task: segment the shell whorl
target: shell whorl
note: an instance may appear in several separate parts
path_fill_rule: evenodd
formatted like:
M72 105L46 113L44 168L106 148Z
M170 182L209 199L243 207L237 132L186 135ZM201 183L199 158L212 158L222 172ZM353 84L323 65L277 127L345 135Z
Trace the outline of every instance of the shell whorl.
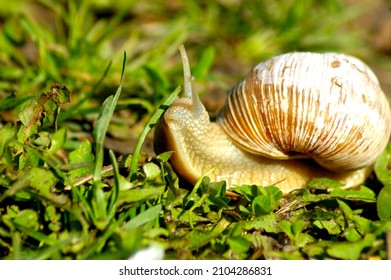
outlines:
M277 56L258 65L230 92L227 102L221 113L218 121L226 132L237 145L248 152L271 158L286 159L297 157L311 157L322 166L335 171L357 169L372 164L386 145L389 139L391 130L391 114L389 105L374 73L359 59L342 54L330 53L321 54L296 52Z

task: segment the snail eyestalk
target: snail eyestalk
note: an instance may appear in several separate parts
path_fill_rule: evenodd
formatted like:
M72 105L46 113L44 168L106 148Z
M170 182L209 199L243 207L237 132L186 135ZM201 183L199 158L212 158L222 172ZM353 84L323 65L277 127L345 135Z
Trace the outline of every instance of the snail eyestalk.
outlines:
M181 45L179 48L182 60L184 77L184 90L185 96L186 98L190 98L192 100L193 112L196 116L200 116L205 110L205 109L199 98L195 85L195 77L191 75L191 71L187 54L184 45Z
M192 92L192 98L193 110L193 114L196 116L200 116L205 112L205 108L201 101L200 100L198 94L196 90L195 83L195 79L193 75L190 79L191 88Z
M183 66L184 82L184 87L185 97L190 98L192 97L191 77L190 65L189 64L188 58L184 45L181 45L180 44L179 49L181 56Z

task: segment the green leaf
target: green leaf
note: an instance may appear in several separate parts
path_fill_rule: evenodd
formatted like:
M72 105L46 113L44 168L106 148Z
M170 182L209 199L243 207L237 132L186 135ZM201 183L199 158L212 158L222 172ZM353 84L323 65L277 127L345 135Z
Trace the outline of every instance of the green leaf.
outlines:
M124 56L122 65L122 69L120 81L120 84L114 96L112 95L107 98L102 105L96 123L93 133L93 137L95 141L96 146L95 151L95 157L93 177L93 199L91 203L93 207L96 219L101 224L97 227L102 227L106 226L107 218L107 203L104 198L104 194L102 189L103 185L102 180L102 173L104 158L104 142L107 130L114 111L122 90L124 74L126 62L126 52L124 52Z
M30 123L33 125L38 125L40 124L36 122L41 113L41 108L38 103L37 99L29 101L28 101L21 105L21 107L19 110L18 116L22 124L22 125L26 127L30 125Z
M104 148L104 141L107 129L113 113L116 103L113 96L109 96L104 102L99 112L99 114L94 130L93 134L96 145L96 156L94 172L94 182L101 182L101 175L103 166ZM117 91L118 96L119 95L121 87L121 84Z
M152 162L150 162L143 165L143 170L145 174L146 178L146 180L151 181L155 180L156 179L160 176L161 172L159 166Z
M54 94L54 99L56 103L61 104L67 103L70 102L70 91L67 87L63 86L59 86L57 85L56 87L52 87L52 91Z
M277 221L276 217L274 213L269 214L258 217L254 220L246 221L241 221L240 224L243 224L243 228L246 230L250 231L255 229L256 230L260 230L265 231L271 233L278 233L279 231L279 225Z
M81 165L81 167L74 169L70 170L68 174L71 179L76 179L76 178L84 176L93 172L94 157L92 153L92 148L90 142L86 140L80 144L76 149L69 153L69 162L72 167L72 165L76 166Z
M282 192L278 187L274 186L267 186L269 187L265 187L265 191L266 190L268 194L272 196L275 202L276 202L282 198L283 197L283 193Z
M347 241L352 242L358 241L362 236L359 233L355 228L349 227L345 229L344 233L344 237L345 237Z
M295 238L294 237L294 235L292 229L291 222L290 222L286 220L283 220L279 222L279 226L282 231L291 239Z
M56 212L56 208L52 205L48 205L45 210L45 215L44 217L46 222L50 223L49 224L48 226L51 231L58 232L61 230L61 214Z
M377 205L377 213L379 218L383 221L390 220L391 218L391 183L387 183L381 190L378 196Z
M312 224L320 229L326 229L329 234L332 235L337 235L341 233L341 229L340 225L333 220L315 220Z
M312 258L325 259L326 257L326 250L328 246L333 243L330 241L320 241L315 243L309 244L302 249L304 253L308 255L308 257Z
M26 187L31 187L41 195L49 199L51 195L51 188L58 180L56 176L49 170L43 168L37 167L30 167L23 170L19 172L19 178L13 185L13 186L4 193L0 200L1 201L5 196L12 195L17 192Z
M337 199L338 204L340 208L346 217L347 219L352 220L353 220L353 212L349 206L348 205L348 204L341 200L339 200Z
M70 99L64 98L64 92L70 92L67 88L55 84L51 86L51 91L40 94L36 99L30 100L21 106L18 113L18 116L22 124L18 132L18 140L23 143L31 136L37 133L42 126L56 126L56 123L59 111L59 106L61 102L65 102ZM59 92L61 92L61 96L59 99Z
M12 139L14 139L16 132L16 127L14 126L10 123L9 123L0 129L0 136L1 134L0 141L0 161L1 159L1 158L4 154L6 148L9 143Z
M226 184L225 180L220 182L213 182L208 184L207 194L208 193L206 200L207 203L215 206L220 209L228 209L229 207L228 203L231 199L225 196L226 190Z
M207 176L203 176L205 177L202 177L200 186L199 190L201 191L201 195L204 194L208 193L210 186L210 178Z
M342 198L346 200L356 201L375 202L376 200L376 195L374 191L369 188L365 186L361 186L356 189L347 189L335 188L335 189L331 191L330 196L338 198Z
M48 238L42 235L41 235L37 232L35 235L31 234L33 237L41 242L44 242L50 245L49 247L46 247L38 252L37 253L36 257L33 258L36 260L45 260L49 259L54 256L55 259L57 254L58 256L61 250L63 252L66 251L65 247L72 248L69 252L75 253L79 251L80 250L76 250L73 248L83 247L83 244L80 244L75 236L71 236L65 239L58 241L53 238Z
M37 189L44 189L42 188L48 189L52 186L57 182L57 178L56 177L51 170L43 168L35 167L30 168L32 169L28 169L25 175L28 180L29 184L33 187Z
M125 177L120 174L118 175L119 191L124 191L129 190L135 187L135 185L130 182Z
M208 197L206 200L206 202L219 208L220 209L228 209L229 207L228 203L230 199L222 196L220 197Z
M236 253L244 253L248 251L250 247L250 243L244 238L242 237L229 237L227 241L232 251Z
M261 194L255 197L251 203L252 205L252 210L255 215L259 216L270 213L271 212L277 207L277 201L282 197L282 193L277 187L273 186L268 186L270 187L263 188L259 188L257 189ZM255 189L251 187L251 193L254 193Z
M253 201L260 193L259 189L262 188L255 185L242 185L237 187L236 188L235 186L234 191L240 194L246 198L249 202Z
M41 165L42 164L41 159L41 154L37 151L34 149L26 147L24 147L24 149L19 158L19 169L22 170L31 167L37 167Z
M333 245L329 248L327 249L327 253L331 256L335 258L347 260L356 260L360 258L361 253L365 247L371 247L376 239L374 235L370 234L368 234L362 239L355 242L343 242L337 243Z
M187 246L184 248L195 249L199 249L203 246L209 243L213 239L217 237L220 237L225 230L229 227L231 223L223 218L212 228L214 229L207 231L205 229L202 231L194 229L194 230L188 232L185 236L186 243L188 242Z
M293 235L297 236L304 230L306 226L306 222L301 220L299 220L297 221L292 223L292 231Z
M162 153L156 156L156 159L164 162L167 162L174 152L172 151L169 151Z
M151 117L147 124L144 128L138 140L134 150L133 155L130 166L129 176L127 177L131 178L131 177L137 170L137 164L141 148L148 134L153 127L155 125L156 125L159 120L164 113L167 108L172 104L179 93L181 89L181 87L177 87L170 95L159 107Z
M251 215L252 217L252 212L247 208L245 206L240 204L239 207L240 212Z
M102 105L96 123L93 133L93 137L95 141L96 145L96 151L95 160L94 173L93 180L96 188L101 184L101 180L103 164L104 150L104 142L106 133L112 116L121 93L122 89L125 68L126 62L126 51L124 54L120 84L114 96L112 95L107 98Z
M314 237L307 233L299 233L295 238L293 244L301 248L307 245L308 244L313 243L317 241Z
M121 227L121 229L126 230L128 230L140 227L143 225L148 223L158 218L162 209L162 204L159 204L152 207L141 213Z
M307 189L316 189L321 190L332 189L337 188L343 186L343 184L329 178L314 178L308 185Z
M34 146L38 147L38 149L47 149L49 146L51 142L50 135L50 133L46 131L41 131L37 133L36 137L33 142L32 142Z
M130 230L117 230L116 234L118 235L121 241L120 243L121 245L122 250L131 252L143 246L143 240L144 242L143 236L144 232L141 227L136 229ZM125 257L129 257L129 255Z
M110 159L113 167L114 181L114 185L112 189L108 200L107 211L107 218L110 220L114 218L116 211L117 202L120 186L120 177L117 159L116 158L114 153L110 148L109 153Z
M383 184L390 183L391 183L391 141L387 146L386 148L378 158L374 166L374 170L377 177Z
M195 230L191 230L190 232L186 234L186 236L185 240L187 240L186 245L186 246L181 245L182 249L183 247L191 249L197 249L202 247L209 243L215 236L214 232L208 231L204 232L204 231Z
M53 155L62 148L67 138L67 129L65 128L60 128L60 129L54 132L51 136L50 148L47 150L47 154L52 155Z
M38 219L38 215L35 210L30 209L26 209L19 212L14 219L14 223L15 223L29 229L33 230L37 230L39 227Z
M303 215L305 220L311 219L314 220L320 220L324 221L333 219L337 217L337 214L335 213L330 212L325 209L321 207L318 206L313 209L309 210L308 212L306 211Z
M309 243L312 243L316 241L316 239L310 235L302 232L305 228L307 224L306 223L305 221L299 220L292 223L288 221L284 220L283 220L279 222L280 229L288 236L294 246L302 247Z
M362 235L363 235L366 233L371 231L371 222L370 220L356 214L356 215L353 216L353 222L358 232Z
M209 187L209 192L210 196L215 197L227 198L225 197L226 191L226 182L224 181L219 181L221 182L216 182L208 183ZM228 199L227 201L230 199L226 198ZM209 181L209 178L208 179Z
M51 246L54 246L56 243L56 238L52 235L47 235L37 229L29 228L28 228L21 224L17 223L15 223L16 228L21 232L27 236L29 236L33 238L41 243L45 243Z
M147 200L159 195L163 194L164 190L165 190L165 186L161 186L163 187L146 188L140 189L132 189L127 191L123 191L119 193L118 202L119 204L124 203L129 203L143 201Z
M302 202L318 202L324 200L330 199L330 195L328 194L318 194L318 195L310 193L308 190L304 190L303 195L300 197L297 198Z
M271 197L263 195L259 195L261 196L257 196L252 202L252 210L255 215L259 216L270 213L271 212L274 210L275 206L274 200Z

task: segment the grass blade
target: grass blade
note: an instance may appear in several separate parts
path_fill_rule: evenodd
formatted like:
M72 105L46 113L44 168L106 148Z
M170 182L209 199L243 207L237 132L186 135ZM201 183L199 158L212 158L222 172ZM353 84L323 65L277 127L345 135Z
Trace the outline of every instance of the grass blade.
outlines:
M150 222L159 217L159 215L162 209L162 204L158 204L148 209L142 213L138 215L123 226L122 227L123 230L128 230L140 227L141 226Z
M107 219L106 202L103 194L102 185L102 173L104 157L104 142L107 130L112 116L121 93L126 62L126 52L124 52L124 56L121 75L120 84L115 95L110 96L105 100L99 113L95 128L94 129L93 136L95 141L96 147L95 161L93 179L93 201L91 202L99 224L97 228L105 227Z
M126 52L124 52L124 56L121 76L120 83L118 88L116 94L108 97L103 104L99 114L93 134L96 145L96 157L94 169L94 180L93 178L94 183L101 183L101 176L103 165L104 143L105 136L113 113L121 93L124 74L126 62Z
M114 180L114 186L111 195L110 194L108 209L107 207L108 218L111 219L114 217L116 208L116 203L118 198L119 188L119 183L120 185L119 178L120 174L119 173L118 163L115 156L113 151L111 149L109 152L111 161L113 166Z
M129 177L130 178L136 173L139 154L142 146L148 134L154 125L156 125L159 120L164 113L167 108L172 104L182 88L179 85L170 95L159 107L152 116L148 123L147 124L144 128L139 138L134 150L130 166Z

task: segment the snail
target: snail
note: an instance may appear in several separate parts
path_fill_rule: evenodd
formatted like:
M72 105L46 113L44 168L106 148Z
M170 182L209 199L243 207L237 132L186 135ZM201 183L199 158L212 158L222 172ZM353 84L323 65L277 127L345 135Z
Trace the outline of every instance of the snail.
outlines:
M387 99L380 86L377 78L370 68L357 58L340 53L328 53L292 52L273 57L257 65L230 91L225 104L218 116L216 122L211 122L208 114L196 92L185 48L179 46L183 64L185 97L177 99L165 112L161 121L155 130L154 145L156 153L170 150L174 152L170 160L174 170L187 181L193 184L208 171L215 168L208 176L214 181L226 181L228 190L237 185L252 184L263 186L275 185L285 194L304 187L315 177L327 177L339 181L347 187L358 186L371 174L373 164L388 143L391 131L391 111Z

